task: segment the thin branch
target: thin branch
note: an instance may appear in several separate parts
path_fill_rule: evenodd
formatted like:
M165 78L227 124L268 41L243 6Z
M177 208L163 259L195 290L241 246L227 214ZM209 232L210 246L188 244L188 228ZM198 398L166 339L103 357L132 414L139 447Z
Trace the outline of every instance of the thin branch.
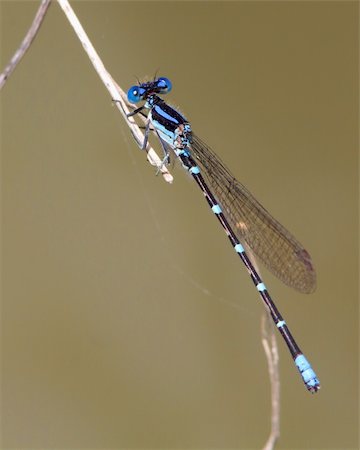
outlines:
M123 116L133 135L140 148L145 136L135 121L132 117L127 117L127 115L134 106L127 101L127 97L124 91L119 87L105 68L99 56L90 41L87 35L67 0L57 0L82 44L94 67L110 94L115 103ZM146 149L147 154L147 158L151 165L156 166L158 170L163 176L165 181L172 183L173 179L166 166L156 153L153 148L148 145Z
M270 384L271 396L271 417L270 434L263 450L273 450L277 441L280 436L280 386L279 363L279 355L274 326L270 314L269 310L265 309L261 319L261 339L267 361ZM251 249L244 243L249 257L252 263L260 275L260 271L258 265Z
M36 35L44 19L46 13L51 2L51 0L42 0L40 6L38 10L31 26L22 42L20 46L13 56L10 61L7 65L4 70L0 75L0 91L4 85L9 77L21 60L30 46Z
M261 320L261 326L262 342L267 360L271 389L271 431L263 450L273 450L277 441L280 436L280 384L278 362L279 364L279 358L274 327L269 311L265 311Z

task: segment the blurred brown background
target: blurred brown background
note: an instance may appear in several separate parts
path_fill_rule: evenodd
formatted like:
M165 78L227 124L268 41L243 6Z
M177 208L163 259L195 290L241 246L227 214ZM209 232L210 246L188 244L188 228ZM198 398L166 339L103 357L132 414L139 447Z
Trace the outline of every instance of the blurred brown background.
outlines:
M2 444L3 448L262 448L269 429L269 380L259 332L263 308L248 276L190 178L177 165L173 170L175 181L171 187L155 174L137 147L57 3L53 4L34 44L1 93L2 204ZM358 164L358 2L73 2L74 9L109 71L124 89L157 72L172 79L174 88L168 99L186 115L198 135L211 145L236 175L282 223L292 231L311 253L319 275L317 292L307 297L290 290L263 269L265 281L304 351L319 374L323 389L314 397L306 392L282 341L278 339L281 361L281 438L278 449L358 449ZM1 65L2 69L21 41L37 10L38 2L1 2Z

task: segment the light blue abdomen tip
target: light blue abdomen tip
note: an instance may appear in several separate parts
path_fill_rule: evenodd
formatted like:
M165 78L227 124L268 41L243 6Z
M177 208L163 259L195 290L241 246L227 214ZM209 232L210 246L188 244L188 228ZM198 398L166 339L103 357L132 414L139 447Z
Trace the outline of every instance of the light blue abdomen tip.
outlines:
M308 390L312 393L317 392L320 388L320 383L315 373L310 364L304 355L300 353L295 359L295 363L299 371Z

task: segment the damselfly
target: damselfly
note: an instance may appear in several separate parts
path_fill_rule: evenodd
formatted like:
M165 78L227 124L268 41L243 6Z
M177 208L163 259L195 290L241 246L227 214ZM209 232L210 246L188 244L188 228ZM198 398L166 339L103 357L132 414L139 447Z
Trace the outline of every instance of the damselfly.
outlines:
M189 122L177 111L166 103L159 95L168 93L173 88L169 79L162 77L131 87L128 92L128 99L131 103L146 102L127 116L133 116L148 109L143 147L146 148L150 130L154 130L160 141L165 156L164 163L168 161L171 151L179 158L183 166L192 176L204 195L209 205L224 229L235 251L241 259L260 295L288 347L294 361L308 390L315 394L320 388L320 383L313 369L297 344L262 280L246 252L247 248L264 263L267 268L284 283L303 293L312 293L316 286L316 276L310 255L296 239L278 222L268 212L241 183L237 181L226 167L209 147L192 132Z

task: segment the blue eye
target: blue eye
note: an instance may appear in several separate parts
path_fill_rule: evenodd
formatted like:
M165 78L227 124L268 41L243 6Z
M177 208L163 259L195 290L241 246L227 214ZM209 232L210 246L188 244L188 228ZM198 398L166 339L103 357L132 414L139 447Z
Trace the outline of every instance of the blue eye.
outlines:
M164 94L170 92L172 88L172 84L170 80L169 79L165 77L162 77L157 80L157 86L160 90L159 93Z
M128 99L128 101L132 103L136 103L142 100L142 96L144 92L144 89L143 89L138 86L132 86L128 91L127 95Z

